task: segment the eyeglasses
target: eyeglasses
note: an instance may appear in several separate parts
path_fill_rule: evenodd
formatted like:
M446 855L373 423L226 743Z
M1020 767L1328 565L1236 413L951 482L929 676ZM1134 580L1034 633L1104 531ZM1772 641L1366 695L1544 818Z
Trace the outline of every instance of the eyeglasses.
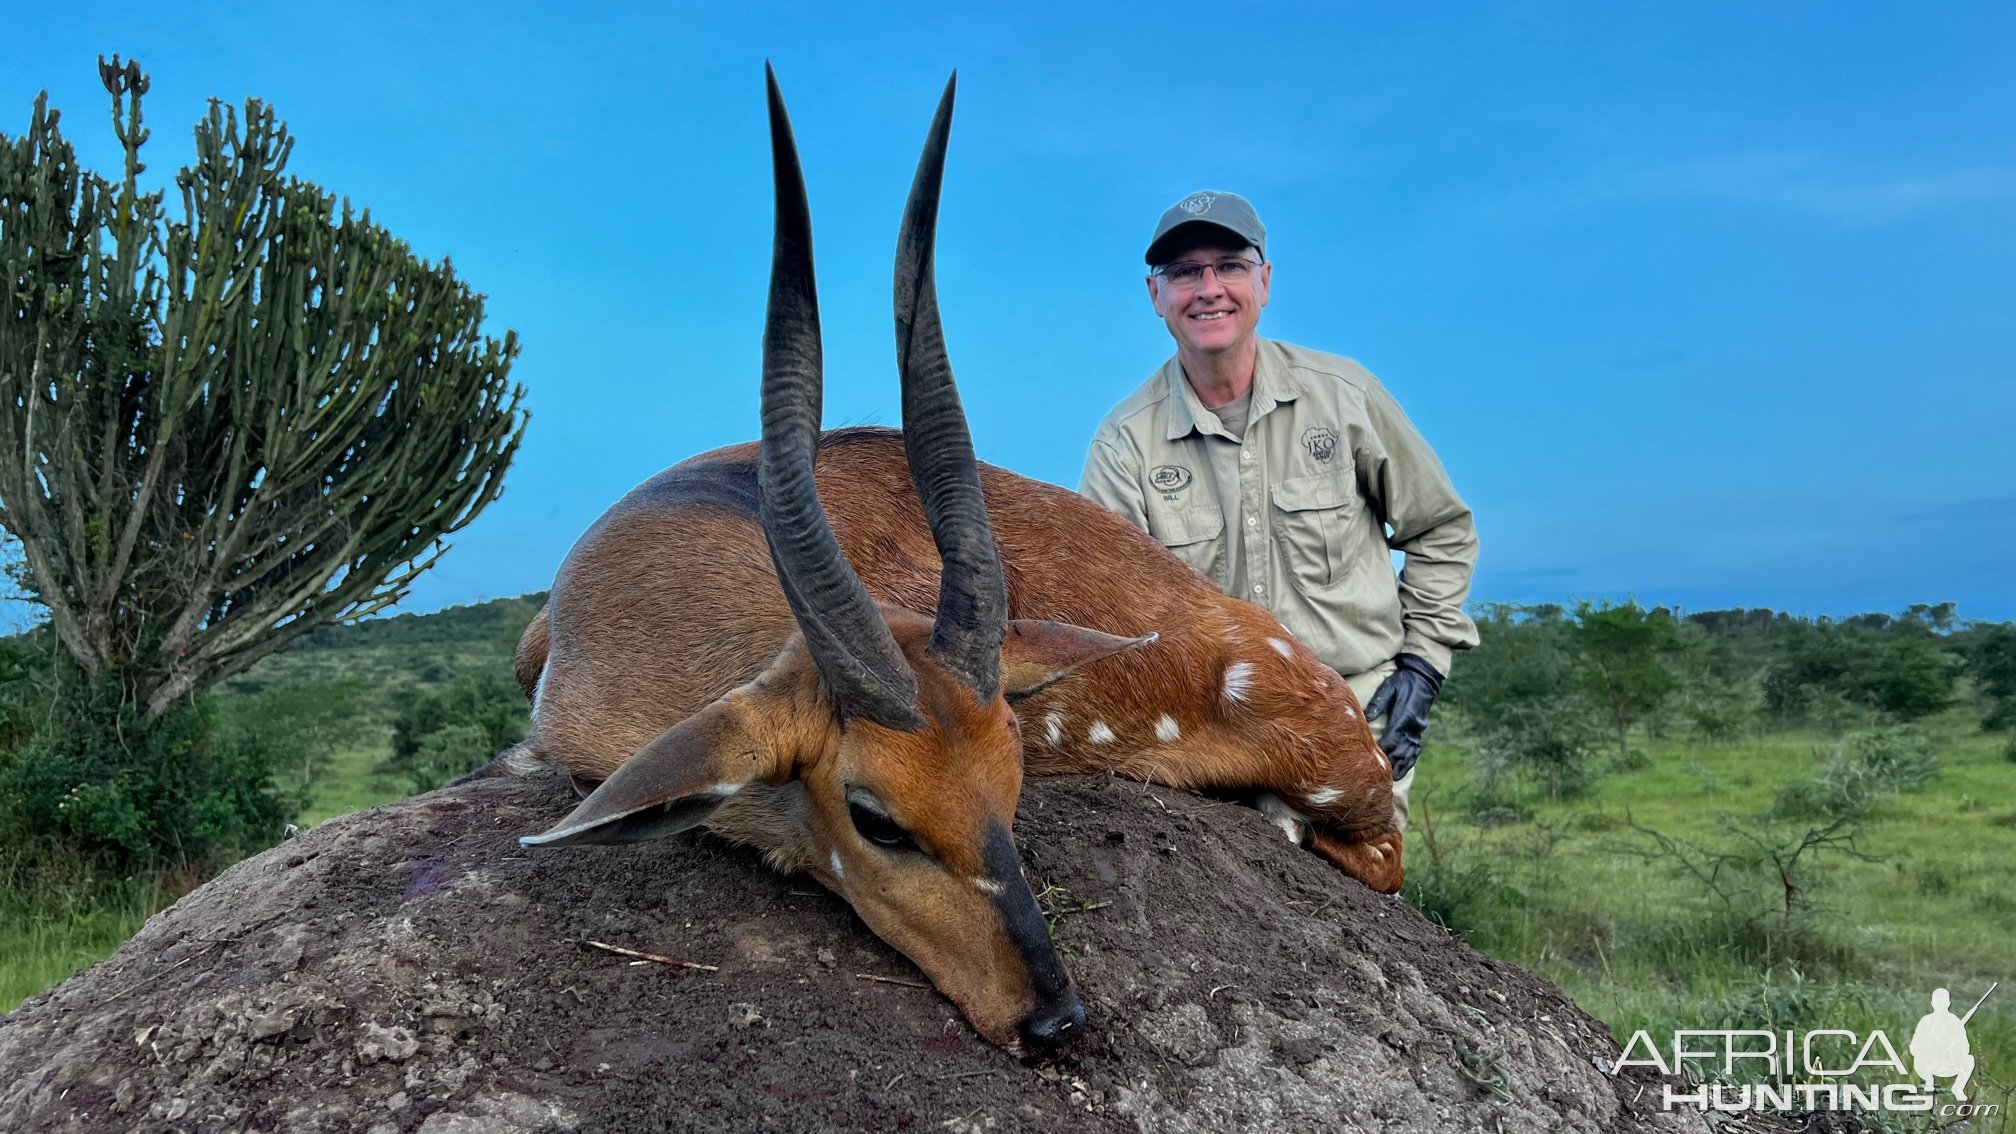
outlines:
M1229 258L1210 264L1187 261L1177 261L1155 269L1155 274L1163 278L1169 286L1186 289L1200 284L1207 269L1212 270L1220 282L1226 284L1239 284L1249 280L1258 263L1244 258Z

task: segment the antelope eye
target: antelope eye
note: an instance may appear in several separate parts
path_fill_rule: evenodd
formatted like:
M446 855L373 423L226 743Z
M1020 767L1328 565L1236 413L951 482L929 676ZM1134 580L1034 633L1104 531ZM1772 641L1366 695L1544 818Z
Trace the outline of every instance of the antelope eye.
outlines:
M858 833L869 842L888 849L917 849L915 842L905 829L887 817L850 800L849 807L850 817Z

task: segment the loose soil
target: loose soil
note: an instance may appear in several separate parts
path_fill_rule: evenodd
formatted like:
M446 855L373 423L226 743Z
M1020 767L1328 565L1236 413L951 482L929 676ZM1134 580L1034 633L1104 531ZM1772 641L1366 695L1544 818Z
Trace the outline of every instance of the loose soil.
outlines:
M1027 1065L980 1040L913 968L814 883L769 872L754 853L699 834L633 847L522 851L514 838L544 829L575 802L563 778L545 776L468 784L330 821L233 868L155 917L115 955L0 1020L0 1126L33 1131L355 1131L436 1134L658 1130L1519 1131L1701 1130L1700 1119L1660 1113L1657 1077L1605 1072L1619 1052L1608 1031L1535 976L1480 955L1397 899L1378 896L1292 845L1251 810L1123 780L1071 777L1029 781L1016 827L1025 865L1088 1010L1090 1036L1061 1060ZM591 941L712 966L712 971L638 960L585 944Z

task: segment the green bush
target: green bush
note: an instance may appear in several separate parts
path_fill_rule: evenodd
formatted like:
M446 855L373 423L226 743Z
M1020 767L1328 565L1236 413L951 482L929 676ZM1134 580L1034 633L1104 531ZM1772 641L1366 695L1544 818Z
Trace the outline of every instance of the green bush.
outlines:
M82 857L122 869L171 864L216 864L275 841L299 803L274 788L272 752L255 738L235 727L210 696L185 701L150 723L111 690L80 686L59 713L20 750L0 754L0 828L26 845L52 841L66 844Z
M1576 628L1561 607L1488 605L1478 623L1482 645L1455 667L1443 696L1456 717L1462 743L1479 769L1482 793L1502 802L1517 780L1539 785L1551 799L1578 793L1595 779L1594 759L1605 735L1601 712L1579 678L1583 664L1573 638Z
M40 725L50 714L47 691L51 668L50 635L46 628L38 628L29 632L0 639L0 751L15 751L27 745Z
M529 719L524 695L511 677L502 673L462 674L441 689L410 693L394 721L393 756L376 771L405 777L418 792L430 791L478 767L528 735Z
M1814 779L1794 781L1781 787L1774 801L1773 813L1781 817L1858 817L1866 814L1883 798L1928 787L1941 773L1941 762L1928 735L1919 727L1906 725L1866 730L1851 734L1840 743Z
M1503 882L1491 863L1485 860L1457 861L1444 855L1430 855L1424 865L1409 867L1403 887L1403 898L1427 918L1454 934L1466 936L1499 928L1509 911L1527 906L1526 894Z
M1901 721L1917 720L1946 708L1955 698L1954 680L1963 665L1940 638L1915 622L1863 616L1871 625L1852 623L1835 627L1824 622L1787 637L1765 680L1764 693L1770 708L1787 722L1823 723L1814 718L1829 702L1828 695Z
M1576 796L1587 790L1598 776L1595 759L1601 739L1601 727L1583 706L1573 700L1529 707L1508 707L1472 742L1480 767L1502 766L1543 787L1550 800Z
M1729 743L1741 738L1756 727L1763 701L1761 690L1755 684L1723 681L1709 674L1696 674L1689 677L1683 684L1669 711L1685 727L1701 740L1713 743Z

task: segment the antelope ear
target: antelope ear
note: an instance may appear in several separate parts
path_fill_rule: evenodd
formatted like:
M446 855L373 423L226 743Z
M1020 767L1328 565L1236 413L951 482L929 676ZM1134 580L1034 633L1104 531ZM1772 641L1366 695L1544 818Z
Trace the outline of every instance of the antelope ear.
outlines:
M767 698L744 687L732 692L667 731L632 756L555 827L540 835L520 837L521 846L538 847L631 843L666 837L700 824L724 801L754 780L771 778L780 766L774 742L780 732L765 712Z
M1010 621L1002 649L1002 687L1005 698L1012 704L1034 695L1089 662L1152 644L1160 636L1153 632L1141 637L1121 637L1061 622L1019 619Z

